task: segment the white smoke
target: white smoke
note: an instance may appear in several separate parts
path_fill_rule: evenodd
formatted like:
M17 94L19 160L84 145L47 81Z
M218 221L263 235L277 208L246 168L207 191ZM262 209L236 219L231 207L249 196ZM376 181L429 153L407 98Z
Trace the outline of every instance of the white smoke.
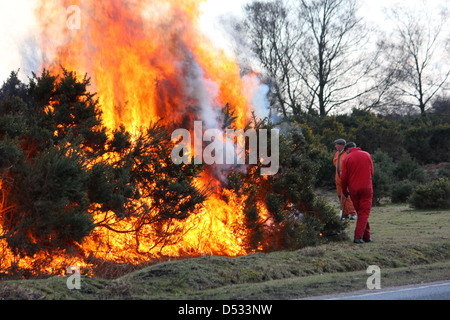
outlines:
M268 94L270 89L267 85L262 83L258 77L252 74L246 75L243 78L244 86L245 84L244 92L257 118L261 119L268 118L270 109L270 103L268 99Z
M197 62L193 58L191 61L185 83L186 83L185 92L186 96L196 99L199 107L199 114L204 123L207 128L219 128L218 122L220 111L219 105L217 102L217 97L219 93L219 86L213 81L206 78L204 72Z
M38 33L35 12L37 3L33 0L17 0L13 1L0 1L0 34L0 84L8 78L11 72L20 69L19 76L23 82L28 78L32 71L36 71L36 61L40 59L39 47L36 38Z

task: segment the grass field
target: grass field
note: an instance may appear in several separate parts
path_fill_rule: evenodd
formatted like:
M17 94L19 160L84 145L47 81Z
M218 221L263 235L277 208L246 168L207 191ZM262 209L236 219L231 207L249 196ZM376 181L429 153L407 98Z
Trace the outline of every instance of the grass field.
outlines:
M450 279L450 210L442 211L419 211L410 209L407 205L387 205L380 207L374 207L370 219L374 242L360 245L352 243L355 221L351 221L347 231L349 241L327 243L316 247L306 248L292 252L276 252L268 254L259 253L235 258L207 256L177 261L168 261L136 271L114 280L82 277L81 290L68 290L65 277L55 277L43 280L6 281L0 284L0 299L257 299L295 299L335 293L366 289L367 269L369 265L378 265L381 269L381 284L383 288L392 286Z

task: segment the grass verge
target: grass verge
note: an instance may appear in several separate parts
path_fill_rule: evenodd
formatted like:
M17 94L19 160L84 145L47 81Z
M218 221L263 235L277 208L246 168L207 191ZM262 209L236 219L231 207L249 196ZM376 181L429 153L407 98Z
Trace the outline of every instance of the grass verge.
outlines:
M385 287L450 279L450 211L422 211L412 210L405 205L389 206L373 208L370 220L374 242L361 245L354 244L350 241L326 244L291 252L276 252L268 254L259 253L235 258L208 256L177 261L168 261L133 272L115 280L82 277L81 290L69 290L66 285L67 277L56 277L40 280L4 281L0 286L0 299L154 299L259 299L263 300L300 298L366 289L367 276L366 272L368 265L379 265L382 274L381 285ZM348 237L352 240L355 222L353 220L347 230Z

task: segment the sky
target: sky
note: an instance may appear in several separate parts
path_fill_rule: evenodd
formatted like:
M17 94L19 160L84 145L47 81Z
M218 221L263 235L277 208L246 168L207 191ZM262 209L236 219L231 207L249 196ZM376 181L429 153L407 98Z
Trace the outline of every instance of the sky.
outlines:
M39 65L39 61L35 58L31 58L39 55L38 46L33 46L33 42L36 42L35 34L37 34L33 7L37 1L34 0L0 0L0 84L6 79L12 70L21 69L21 78L26 78L26 75L36 70ZM239 15L243 5L252 0L207 0L202 6L204 13L202 20L202 25L210 34L214 35L217 42L221 41L226 43L227 39L220 39L220 27L218 17L234 15ZM425 3L428 7L440 7L445 6L450 10L450 0L358 0L361 5L361 14L365 17L367 21L387 27L386 23L380 23L384 18L383 10L394 5L420 6Z

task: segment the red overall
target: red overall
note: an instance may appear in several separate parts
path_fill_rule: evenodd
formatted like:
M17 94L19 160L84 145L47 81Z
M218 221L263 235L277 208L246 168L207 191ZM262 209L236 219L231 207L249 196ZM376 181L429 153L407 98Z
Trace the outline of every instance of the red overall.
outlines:
M358 215L355 232L355 238L362 239L370 239L370 226L368 220L370 213L372 204L373 192L372 179L374 171L373 164L370 154L361 150L360 148L353 148L345 159L343 165L341 176L341 184L344 194L348 188L355 209Z

